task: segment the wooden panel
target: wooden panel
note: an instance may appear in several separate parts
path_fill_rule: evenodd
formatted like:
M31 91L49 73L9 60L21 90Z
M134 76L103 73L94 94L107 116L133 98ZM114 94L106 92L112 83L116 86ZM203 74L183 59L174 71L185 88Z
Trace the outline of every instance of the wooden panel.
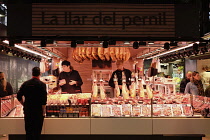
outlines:
M43 35L46 36L54 35L77 36L104 36L139 37L148 37L146 36L155 37L175 37L175 20L174 5L170 4L154 5L156 4L111 4L113 5L105 4L67 4L69 5L61 4L33 4L32 9L32 35L35 36Z
M136 118L91 118L91 134L117 134L130 135L134 134L143 135L147 135L152 134L152 120L151 118L145 119L147 118L140 118L142 119Z
M45 122L45 128L44 130L45 134L90 134L90 118L61 118L51 118L47 119L46 117L44 124Z
M153 134L210 134L210 128L209 130L210 123L210 119L206 118L161 118L156 118L158 119L153 119Z

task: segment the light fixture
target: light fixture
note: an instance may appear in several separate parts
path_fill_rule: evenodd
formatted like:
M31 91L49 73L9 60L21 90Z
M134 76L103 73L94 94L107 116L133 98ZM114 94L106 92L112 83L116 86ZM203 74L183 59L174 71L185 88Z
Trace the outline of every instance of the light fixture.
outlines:
M1 6L0 9L0 17L5 17L6 15L5 11L1 9Z
M46 47L46 40L42 39L44 40L41 40L40 45L42 47Z
M164 49L167 50L171 49L170 48L170 45L167 41L164 45Z
M124 44L128 44L127 45L131 43L128 41L124 41Z
M107 42L109 41L103 41L102 47L104 48L108 48L109 43Z
M51 58L47 56L37 52L29 49L16 44L14 45L15 47L28 52L34 54L44 57L49 59ZM9 41L5 40L3 42L7 44L9 44Z
M136 49L140 48L139 47L139 44L136 40L133 44L133 48Z
M10 39L9 41L9 45L10 47L14 47L15 43L14 40Z
M155 43L151 41L148 42L149 45L153 45Z
M75 41L71 41L71 46L72 48L76 48L77 46L77 42Z
M188 48L193 46L193 43L190 44L182 47L180 47L173 49L170 50L156 55L146 58L146 59L150 59L156 57L157 57L170 53L178 51L184 49ZM198 43L200 42L196 42L194 43Z

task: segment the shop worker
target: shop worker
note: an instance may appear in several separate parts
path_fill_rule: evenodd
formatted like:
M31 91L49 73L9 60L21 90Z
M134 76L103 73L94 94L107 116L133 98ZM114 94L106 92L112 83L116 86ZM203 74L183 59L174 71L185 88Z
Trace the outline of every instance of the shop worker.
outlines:
M66 60L61 63L63 71L59 74L59 79L58 77L59 81L58 80L59 84L60 88L61 86L62 93L68 93L72 94L77 93L82 93L81 86L83 83L83 82L78 71L72 69L74 68L72 67L70 62Z
M204 91L203 85L201 79L201 78L198 72L194 71L192 74L191 81L188 83L187 84L185 90L184 94L185 93L188 93L194 95L205 96Z
M5 97L6 96L14 94L13 93L13 89L10 83L8 82L7 81L4 73L2 72L0 72L0 97Z
M40 140L41 131L42 131L43 122L46 111L47 93L46 88L46 84L41 81L40 80L40 68L38 67L34 67L32 70L32 79L29 80L25 82L21 85L20 89L17 94L17 98L22 105L23 105L24 113L25 126L26 136L26 140ZM24 99L23 97L24 95Z
M111 77L109 81L109 86L113 87L114 89L115 87L115 85L113 79L115 74L117 75L118 83L120 90L122 89L122 78L123 78L122 76L123 72L124 72L126 80L126 84L129 90L129 85L131 85L131 80L130 82L131 77L131 73L132 73L129 69L125 69L123 66L123 62L122 60L118 60L116 63L117 70L116 70L113 72Z
M180 93L184 93L186 85L187 85L188 82L189 84L192 74L191 70L190 72L189 70L186 74L186 77L182 79L181 83L180 84Z

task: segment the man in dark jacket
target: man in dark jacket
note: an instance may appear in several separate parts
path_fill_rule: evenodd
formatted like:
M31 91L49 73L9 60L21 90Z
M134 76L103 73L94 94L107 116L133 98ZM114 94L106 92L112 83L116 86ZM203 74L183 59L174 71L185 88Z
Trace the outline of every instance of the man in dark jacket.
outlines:
M115 73L116 75L118 80L118 84L121 92L122 87L122 83L123 77L122 75L124 71L126 82L127 87L129 90L129 85L131 85L131 80L130 82L131 77L131 73L133 73L129 70L124 68L123 65L123 61L118 61L116 62L117 70L116 70L113 72L111 77L109 81L109 86L113 87L114 89L115 87L115 85L113 80L114 78Z
M20 89L17 94L17 98L19 101L24 107L24 116L25 124L26 136L26 140L40 140L40 137L42 129L43 122L46 110L45 110L47 99L47 97L46 84L40 81L40 68L38 67L34 67L32 70L32 75L33 75L32 79L29 80L23 83ZM26 99L23 99L23 95L24 97Z
M71 66L70 62L65 60L66 61L63 61L61 65L62 65L63 73L62 71L59 75L59 84L61 88L62 92L71 93L82 93L81 86L83 83L81 78L78 72L79 71L73 70L73 68Z
M185 91L186 86L189 81L190 83L190 79L192 75L192 73L193 72L189 71L186 73L186 77L182 79L181 83L180 84L180 93L184 93Z

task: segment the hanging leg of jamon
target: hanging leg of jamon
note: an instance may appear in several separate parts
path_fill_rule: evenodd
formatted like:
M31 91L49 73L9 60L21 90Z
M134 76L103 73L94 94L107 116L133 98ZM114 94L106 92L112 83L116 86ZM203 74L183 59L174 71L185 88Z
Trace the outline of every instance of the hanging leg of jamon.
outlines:
M100 82L100 95L101 99L105 99L106 95L105 96L105 91L103 82Z
M92 90L93 94L92 96L93 98L97 98L98 92L98 87L95 81L92 86Z

